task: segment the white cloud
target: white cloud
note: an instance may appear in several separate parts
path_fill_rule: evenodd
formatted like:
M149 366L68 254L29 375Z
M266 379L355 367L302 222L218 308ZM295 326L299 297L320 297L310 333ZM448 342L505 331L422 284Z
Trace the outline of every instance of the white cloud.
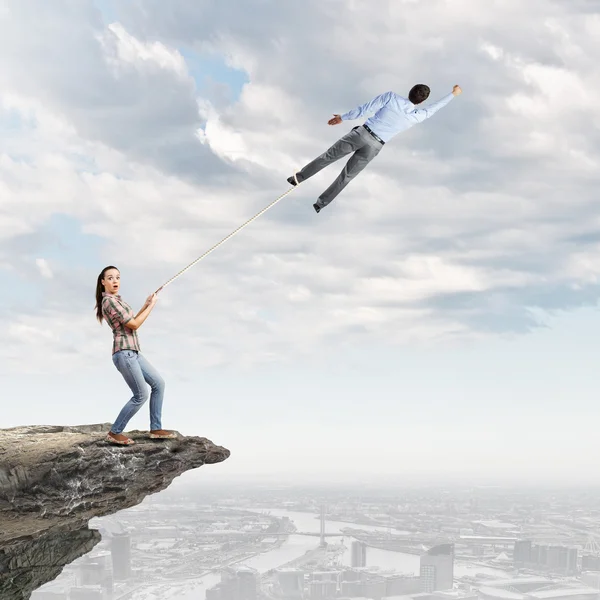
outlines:
M126 31L120 23L113 23L108 26L108 30L99 38L104 48L106 58L118 73L122 64L130 64L144 69L148 63L152 63L163 69L169 70L181 77L190 77L185 61L180 53L169 48L160 42L148 43L142 43ZM116 44L116 58L111 56L114 41Z
M10 0L10 15L0 21L0 83L4 94L23 97L53 114L58 121L66 120L82 139L114 148L131 160L190 180L207 179L228 172L227 167L207 150L197 138L197 131L202 122L194 92L194 83L179 52L158 42L143 42L130 35L122 25L103 26L100 14L90 0L77 3L63 2L52 6L39 0L20 2ZM34 11L36 20L29 18Z
M46 260L42 258L39 258L35 261L40 273L44 278L49 279L53 279L53 272L50 266Z

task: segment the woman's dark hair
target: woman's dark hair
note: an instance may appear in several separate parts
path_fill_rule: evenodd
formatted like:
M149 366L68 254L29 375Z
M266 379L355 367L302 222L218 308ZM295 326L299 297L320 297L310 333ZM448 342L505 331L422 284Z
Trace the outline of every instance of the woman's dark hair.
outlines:
M95 307L97 319L101 325L103 319L102 310L102 295L104 291L104 287L102 283L102 279L104 278L107 271L113 269L119 270L113 266L108 266L103 269L99 275L97 280L96 293L96 305Z
M427 85L423 84L417 84L410 90L408 98L411 103L415 104L419 104L425 101L429 97L430 93L430 89Z

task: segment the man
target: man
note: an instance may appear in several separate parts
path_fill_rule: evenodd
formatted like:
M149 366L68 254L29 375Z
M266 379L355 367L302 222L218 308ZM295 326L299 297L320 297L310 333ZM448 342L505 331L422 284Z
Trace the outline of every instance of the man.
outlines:
M380 151L384 144L397 134L429 118L463 91L458 85L453 86L453 91L425 109L416 107L429 97L430 89L427 85L419 84L410 89L408 99L390 91L378 96L371 101L342 115L335 114L327 123L332 126L344 121L357 119L367 114L376 113L361 126L354 127L351 131L340 139L324 153L308 164L300 171L286 180L291 184L297 185L315 174L330 164L353 152L353 154L338 177L313 206L317 213L331 202L342 190Z

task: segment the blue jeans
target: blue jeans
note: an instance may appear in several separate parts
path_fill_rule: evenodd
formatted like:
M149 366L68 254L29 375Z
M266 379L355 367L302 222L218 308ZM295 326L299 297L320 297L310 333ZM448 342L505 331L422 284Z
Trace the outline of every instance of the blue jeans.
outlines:
M131 350L122 350L113 354L112 360L116 368L120 372L133 393L133 396L120 412L111 429L112 433L119 434L124 430L128 422L148 399L149 393L145 383L149 384L151 389L150 400L150 430L161 430L161 416L165 382L152 365L144 358L142 354Z

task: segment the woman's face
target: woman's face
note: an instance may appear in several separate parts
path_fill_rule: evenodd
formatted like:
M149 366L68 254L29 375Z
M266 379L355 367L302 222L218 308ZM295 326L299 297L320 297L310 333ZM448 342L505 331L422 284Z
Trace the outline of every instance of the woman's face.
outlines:
M113 294L117 294L120 286L120 272L116 269L110 269L104 273L104 277L101 281L104 286L105 292Z

